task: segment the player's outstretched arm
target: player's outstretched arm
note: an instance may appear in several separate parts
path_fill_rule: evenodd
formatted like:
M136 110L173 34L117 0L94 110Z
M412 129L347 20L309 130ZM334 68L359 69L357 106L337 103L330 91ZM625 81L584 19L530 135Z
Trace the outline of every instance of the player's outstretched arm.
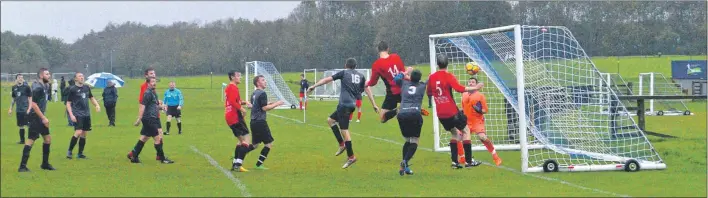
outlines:
M377 105L376 104L375 99L371 90L371 88L370 86L366 86L364 90L367 95L367 97L372 105L372 106L377 114L379 111L379 109Z
M329 83L333 81L334 79L334 78L330 76L322 79L313 85L308 88L307 92L309 93L313 91L314 89L315 88L321 86L321 85Z

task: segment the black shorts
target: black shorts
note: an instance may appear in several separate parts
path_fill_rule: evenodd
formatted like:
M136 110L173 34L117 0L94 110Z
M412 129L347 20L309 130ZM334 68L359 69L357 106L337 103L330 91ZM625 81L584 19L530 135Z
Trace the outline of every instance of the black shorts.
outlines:
M467 119L462 110L457 112L459 113L452 117L448 118L439 118L440 123L441 123L446 131L450 131L452 128L456 128L459 130L463 130L467 125Z
M21 127L26 126L29 124L28 118L28 114L25 113L27 112L17 112L16 115L17 122L17 126Z
M387 94L381 107L383 109L392 110L396 108L399 102L400 103L401 101L401 95L399 94L397 95Z
M408 112L404 113L399 113L397 117L399 125L400 130L403 137L420 137L421 132L423 123L423 119L422 115L418 112L412 113L414 112Z
M74 130L90 131L92 130L91 121L91 117L89 116L77 116L76 119L77 122L74 123Z
M250 125L252 132L252 144L257 144L261 143L268 144L273 142L274 140L268 125L266 121L251 120Z
M177 107L179 106L168 106L167 112L166 112L168 116L171 116L177 118L181 118L181 110L178 110Z
M42 123L41 119L37 116L28 116L29 123L28 138L29 139L34 140L38 139L40 135L42 136L46 136L50 134L48 128Z
M248 135L249 133L249 131L247 127L246 126L245 122L241 121L240 122L229 126L232 131L232 132L236 137Z
M159 135L159 129L161 129L161 123L159 118L144 118L141 120L142 124L142 128L140 134L144 136L150 137L154 137Z
M356 108L354 103L350 105L344 104L339 104L336 111L328 117L338 122L339 128L343 130L347 130L349 127L349 117L351 113L353 113Z

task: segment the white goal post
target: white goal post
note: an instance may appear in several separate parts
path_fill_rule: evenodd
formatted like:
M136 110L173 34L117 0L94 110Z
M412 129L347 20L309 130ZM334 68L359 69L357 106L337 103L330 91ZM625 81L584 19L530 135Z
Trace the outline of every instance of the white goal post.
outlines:
M511 25L502 27L463 32L429 35L429 43L431 72L437 71L436 54L445 54L449 59L448 72L453 73L461 84L466 84L469 77L463 66L469 62L476 62L482 70L475 77L486 86L481 91L487 98L489 111L485 116L486 133L494 143L497 150L521 150L521 170L525 172L637 170L642 169L665 169L666 165L620 101L613 89L602 88L607 83L569 30L561 26L533 26ZM442 152L449 151L448 140L451 133L442 131L434 105L433 110L434 150ZM454 93L455 100L460 102L461 94ZM480 146L474 146L475 150L486 150ZM610 112L602 112L610 106Z
M266 80L267 85L265 90L268 97L268 103L282 101L285 103L275 109L296 109L299 105L299 99L294 96L293 92L278 71L274 64L270 62L253 61L251 62L246 62L245 67L245 74L241 81L245 86L245 93L242 97L251 101L250 94L254 88L252 78L258 75L263 75Z
M647 73L639 73L639 86L638 95L643 96L643 95L652 96L673 96L684 95L681 90L681 88L678 84L670 82L662 73L651 72ZM686 100L659 100L649 99L649 109L646 113L649 115L667 116L688 115L693 115L688 109L684 102ZM661 108L654 104L661 104Z

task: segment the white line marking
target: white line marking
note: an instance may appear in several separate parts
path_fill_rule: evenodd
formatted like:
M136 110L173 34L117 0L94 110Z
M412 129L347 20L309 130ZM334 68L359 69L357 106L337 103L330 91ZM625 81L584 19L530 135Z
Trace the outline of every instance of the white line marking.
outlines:
M529 176L549 181L558 182L569 186L578 188L586 190L589 190L600 193L607 194L619 197L632 197L628 195L619 194L611 192L593 188L587 187L582 186L559 179L542 176L534 174L524 173L515 169L509 167L503 166L498 166L485 162L482 164L489 166L502 169L522 175ZM382 141L387 142L398 145L403 145L402 143L387 139L351 132L350 133ZM280 118L293 121L299 123L305 123L301 121L271 113L270 115ZM308 126L325 129L329 129L328 127L317 125L307 123ZM423 150L433 152L433 149L422 147L417 148Z
M252 196L247 190L245 185L228 170L219 165L217 161L216 161L209 155L205 153L200 152L196 147L192 146L191 147L191 148L194 152L203 156L209 161L209 163L218 169L232 181L240 190L243 197L250 197Z

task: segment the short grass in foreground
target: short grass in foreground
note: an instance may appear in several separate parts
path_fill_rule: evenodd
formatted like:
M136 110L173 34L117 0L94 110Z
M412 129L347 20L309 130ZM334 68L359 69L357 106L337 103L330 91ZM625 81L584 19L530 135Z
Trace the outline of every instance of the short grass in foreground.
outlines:
M120 99L118 104L117 127L108 129L105 113L92 112L94 129L89 135L86 148L87 160L66 160L65 156L72 130L66 123L61 103L50 103L48 109L53 139L50 162L59 170L50 172L39 169L41 158L41 140L34 146L28 166L33 172L17 173L22 146L15 143L18 139L14 115L0 114L2 134L0 150L2 168L0 190L3 196L240 196L247 194L254 196L610 196L617 195L640 196L705 196L706 166L706 102L688 103L695 116L647 117L647 128L652 131L677 136L674 140L649 136L651 141L668 165L668 169L659 171L641 171L636 173L616 172L549 173L519 174L520 162L519 152L501 152L506 169L485 165L472 169L450 170L448 154L431 152L432 138L431 117L427 117L419 149L412 161L415 175L400 177L397 172L401 154L402 139L395 119L385 124L377 122L368 102L364 101L364 114L361 123L352 123L354 151L360 160L347 170L340 169L346 157L334 157L337 145L331 131L325 127L326 117L334 110L335 102L310 101L306 125L290 119L303 120L300 110L274 110L268 119L275 138L275 145L265 165L271 170L261 171L253 169L260 148L247 156L245 166L252 172L232 174L247 188L245 194L222 172L201 155L193 151L192 147L214 158L220 167L229 168L236 140L225 125L223 115L223 104L220 99L220 83L227 79L215 78L216 86L209 90L209 77L175 78L186 97L183 113L184 134L166 136L165 153L177 164L163 165L153 160L155 153L150 140L142 153L143 164L131 164L124 156L136 142L140 128L131 126L137 115L137 93L140 80L129 80L126 87L119 89ZM9 87L3 86L1 94L3 112L9 107ZM487 152L475 152L476 158L489 163L492 159ZM297 81L297 73L285 74L285 80ZM168 84L164 81L158 85L158 91L163 93ZM559 181L569 182L586 188L563 184ZM93 89L94 95L100 96L101 90ZM555 181L537 178L541 176Z

